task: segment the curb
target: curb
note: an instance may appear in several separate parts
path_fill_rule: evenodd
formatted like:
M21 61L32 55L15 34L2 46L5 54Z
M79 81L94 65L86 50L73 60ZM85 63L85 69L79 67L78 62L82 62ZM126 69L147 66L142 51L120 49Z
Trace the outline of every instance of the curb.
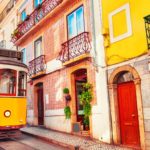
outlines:
M55 140L48 138L38 135L37 135L24 131L21 130L22 133L35 137L47 142L49 142L56 145L61 146L70 150L82 150L79 146L75 146L61 142L59 142Z

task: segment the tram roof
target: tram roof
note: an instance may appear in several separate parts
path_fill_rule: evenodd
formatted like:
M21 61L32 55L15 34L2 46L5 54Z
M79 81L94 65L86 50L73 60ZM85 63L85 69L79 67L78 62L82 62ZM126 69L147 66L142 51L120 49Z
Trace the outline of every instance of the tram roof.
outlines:
M18 66L22 67L27 68L27 66L21 62L22 54L22 52L17 51L8 49L4 49L0 48L0 64L5 64L9 65Z

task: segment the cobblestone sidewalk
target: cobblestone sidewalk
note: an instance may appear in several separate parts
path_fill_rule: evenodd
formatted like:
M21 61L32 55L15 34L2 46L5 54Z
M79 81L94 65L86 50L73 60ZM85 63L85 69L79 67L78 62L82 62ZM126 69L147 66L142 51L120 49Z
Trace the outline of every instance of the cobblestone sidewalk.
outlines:
M76 135L67 134L55 131L42 128L38 127L26 127L21 129L22 132L30 134L46 140L49 141L54 142L52 143L58 144L65 147L68 147L68 149L77 149L78 146L80 150L131 150L131 149L119 146L116 146L102 143L98 141L92 140L86 138L75 136Z

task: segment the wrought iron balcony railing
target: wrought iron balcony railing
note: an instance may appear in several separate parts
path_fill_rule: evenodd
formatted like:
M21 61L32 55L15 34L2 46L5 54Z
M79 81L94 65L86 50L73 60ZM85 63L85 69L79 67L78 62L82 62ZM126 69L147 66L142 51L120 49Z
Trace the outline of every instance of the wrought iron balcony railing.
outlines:
M80 34L73 38L62 44L62 49L59 54L58 59L59 60L63 62L63 63L72 59L83 54L88 53L90 52L91 48L91 46L89 38L88 32L84 32Z
M45 59L45 55L42 55L38 57L29 62L29 68L28 66L29 72L29 76L32 77L38 75L38 73L43 73L45 71L46 67Z
M18 25L17 29L15 29L14 34L13 32L11 41L14 43L19 39L26 33L34 26L40 21L49 13L59 5L63 0L44 0L41 5L40 3L37 8L29 15L27 17L25 20L25 21Z
M0 49L0 56L6 57L15 58L19 60L21 60L22 56L22 53L18 51L8 50L4 49Z
M9 2L1 13L0 16L0 24L2 21L7 15L14 6L14 3L17 1L13 0L10 0Z
M0 41L0 48L6 48L6 42L7 41L4 40Z
M147 39L148 49L150 49L150 15L149 15L145 17L144 16L145 24L146 35Z

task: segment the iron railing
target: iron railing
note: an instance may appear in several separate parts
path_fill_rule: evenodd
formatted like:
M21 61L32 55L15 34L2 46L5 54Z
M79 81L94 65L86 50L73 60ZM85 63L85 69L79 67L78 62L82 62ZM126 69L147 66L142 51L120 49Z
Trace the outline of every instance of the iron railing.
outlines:
M40 21L49 13L60 4L63 0L44 0L41 5L40 3L37 8L29 15L27 17L25 20L25 21L18 25L17 29L15 29L14 34L13 32L11 41L14 43L19 39L26 33L34 26Z
M15 2L17 1L15 0L10 0L9 2L1 13L0 16L0 24L3 20L14 6Z
M62 44L62 50L61 50L57 59L63 62L63 63L83 54L88 53L90 52L91 48L91 46L89 38L88 32L84 32L71 39Z
M22 57L22 53L18 51L6 50L7 49L3 50L5 49L0 49L0 56L14 58L21 59Z
M6 48L6 40L2 40L1 42L0 40L0 48Z
M145 23L145 27L147 40L148 49L150 49L150 15L149 15L145 17L144 16Z
M38 57L29 62L29 68L28 66L29 72L29 76L31 77L39 73L40 72L41 72L45 71L46 67L45 59L45 55L42 55Z

